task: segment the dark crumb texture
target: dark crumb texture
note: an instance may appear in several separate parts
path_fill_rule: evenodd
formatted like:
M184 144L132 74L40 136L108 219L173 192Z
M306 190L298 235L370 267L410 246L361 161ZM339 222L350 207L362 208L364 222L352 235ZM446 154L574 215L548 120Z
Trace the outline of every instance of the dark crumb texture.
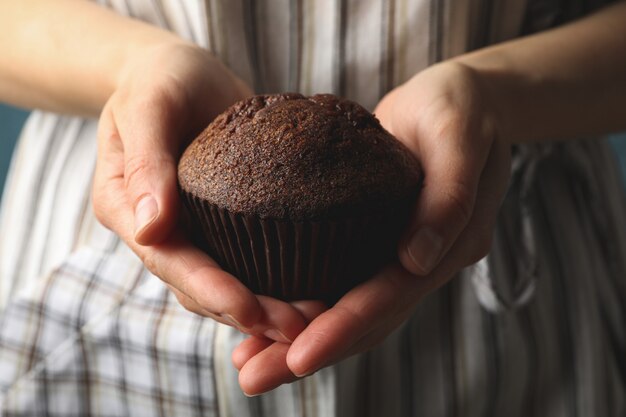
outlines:
M317 299L332 304L347 291L370 277L383 266L395 259L396 246L419 190L421 175L419 166L407 149L381 127L377 119L358 104L329 95L319 95L308 98L297 93L254 97L236 104L217 118L185 151L179 164L179 179L186 218L191 234L202 248L254 292L286 300Z
M421 177L419 165L405 147L386 131L382 127L376 118L356 103L329 95L318 95L308 98L298 94L256 96L236 104L214 120L189 147L182 156L179 166L179 180L182 190L201 200L236 214L257 216L262 219L307 220L328 219L374 213L383 213L399 201L405 201L417 195Z

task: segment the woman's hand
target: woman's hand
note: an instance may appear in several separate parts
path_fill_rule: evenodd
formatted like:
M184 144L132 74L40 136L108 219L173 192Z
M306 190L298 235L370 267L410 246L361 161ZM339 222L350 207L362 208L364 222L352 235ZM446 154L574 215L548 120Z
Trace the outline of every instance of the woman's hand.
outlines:
M216 263L189 241L179 227L178 220L180 205L177 187L177 161L186 144L218 114L231 104L251 94L250 89L207 52L193 45L171 42L148 48L126 65L119 78L117 88L106 104L100 118L98 138L98 157L93 193L93 202L98 219L122 238L142 260L149 270L165 281L182 305L191 311L236 327L245 332L284 342L292 341L306 325L299 311L288 304L268 297L255 296L235 278L221 269Z
M245 393L254 394L263 392L373 347L378 344L405 320L422 297L445 283L462 268L481 259L490 248L492 232L501 201L507 186L510 168L510 146L499 137L496 116L479 79L470 68L454 63L446 63L429 68L385 96L375 111L384 126L403 142L421 163L425 174L424 184L412 217L398 249L399 262L388 266L373 278L349 292L333 307L320 314L302 309L304 315L310 323L291 345L279 344L257 337L248 338L233 352L233 362L240 371L240 383Z
M492 233L498 211L508 183L510 168L510 145L499 136L496 112L486 93L486 87L474 71L468 67L457 63L448 63L435 66L417 75L403 86L392 91L378 105L376 112L383 125L412 151L423 167L425 180L406 234L400 243L398 254L402 266L414 275L425 276L442 264L454 264L456 269L475 263L486 255L491 246Z

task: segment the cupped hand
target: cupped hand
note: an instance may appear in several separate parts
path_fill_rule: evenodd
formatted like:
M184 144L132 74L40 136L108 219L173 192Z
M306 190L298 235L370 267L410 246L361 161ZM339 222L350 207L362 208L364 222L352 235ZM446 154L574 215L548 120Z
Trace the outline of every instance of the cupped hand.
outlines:
M384 127L402 141L421 163L424 173L423 187L405 234L398 246L398 261L379 272L375 277L352 290L330 309L316 312L306 307L301 309L309 324L291 345L279 344L257 337L247 339L233 353L233 362L240 371L239 378L242 389L248 394L258 394L374 347L407 319L420 299L452 278L460 269L477 261L486 255L491 245L492 233L499 208L507 187L510 169L510 146L498 134L498 114L489 97L489 86L471 69L460 64L448 62L434 66L420 73L385 96L374 111Z
M245 332L284 342L292 341L306 325L304 319L298 310L286 303L275 299L254 295L235 278L221 269L216 262L192 244L178 224L180 204L177 186L177 161L186 144L218 114L231 104L251 94L250 89L206 51L189 44L172 42L148 48L126 64L118 79L117 88L104 107L99 121L97 165L93 189L93 202L96 215L101 223L118 234L142 260L148 269L166 283L182 305L191 311L236 327Z

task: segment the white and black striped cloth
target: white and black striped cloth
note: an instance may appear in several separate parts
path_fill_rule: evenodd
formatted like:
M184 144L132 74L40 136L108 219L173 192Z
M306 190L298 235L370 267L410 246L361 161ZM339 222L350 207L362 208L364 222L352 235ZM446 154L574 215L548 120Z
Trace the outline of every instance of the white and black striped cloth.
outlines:
M501 212L492 254L420 304L413 317L378 348L263 396L247 399L238 389L237 374L230 362L230 353L242 337L236 331L183 310L159 279L149 274L125 245L95 220L90 203L90 183L95 163L95 121L35 112L27 122L12 164L0 211L0 415L41 416L502 416L626 416L626 204L611 152L604 141L594 140L516 148L511 186ZM216 0L107 0L102 5L166 28L211 50L259 92L299 91L304 93L335 92L372 107L386 91L432 63L471 49L556 25L599 6L586 1L514 0L278 0L274 1Z

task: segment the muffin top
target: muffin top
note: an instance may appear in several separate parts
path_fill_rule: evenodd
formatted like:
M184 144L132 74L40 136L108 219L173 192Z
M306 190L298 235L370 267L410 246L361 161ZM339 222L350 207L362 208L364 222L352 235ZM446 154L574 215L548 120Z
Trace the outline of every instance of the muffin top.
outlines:
M384 211L400 202L416 196L421 182L421 170L416 160L403 145L384 129L373 115L356 103L327 94L308 97L297 94L281 94L256 96L236 103L215 119L189 146L181 157L178 170L179 182L182 190L209 203L235 213L273 219L308 220L338 218L347 215L371 214Z

